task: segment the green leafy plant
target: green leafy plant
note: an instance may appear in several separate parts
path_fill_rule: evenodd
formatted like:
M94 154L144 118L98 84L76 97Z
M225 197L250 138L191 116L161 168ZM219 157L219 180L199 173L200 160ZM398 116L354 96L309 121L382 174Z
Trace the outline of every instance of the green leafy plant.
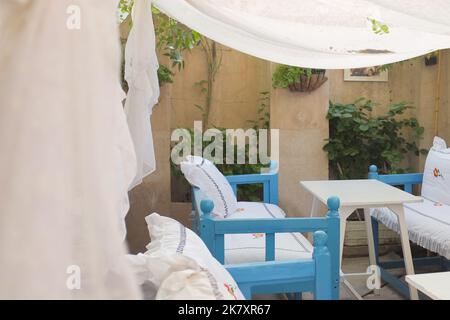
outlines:
M200 88L200 92L204 95L205 100L203 106L194 105L202 111L202 121L204 129L208 128L209 124L209 117L213 103L214 85L217 74L221 66L222 62L222 53L218 46L216 42L201 35L201 48L205 56L205 60L207 73L207 78L199 81L194 84L194 86Z
M238 145L234 145L234 159L233 164L226 164L226 150L232 146L227 145L226 132L225 128L214 127L220 131L223 137L223 142L222 147L219 152L223 155L223 159L218 163L216 162L215 164L219 171L226 175L249 174L260 173L262 168L265 168L269 166L260 163L259 161L255 164L250 164L248 163L250 147L246 141L245 147L240 149ZM237 196L240 201L262 201L263 190L262 185L256 184L249 185L245 185L238 187L238 191ZM190 186L183 177L180 167L171 161L171 172L181 185L177 185L181 188L186 190L190 190ZM245 155L246 163L244 164L237 164L237 159L238 155L243 153ZM183 141L194 141L194 129L189 129L188 133L190 137ZM211 142L207 141L203 141L202 152ZM191 154L194 154L194 149L192 144L191 149ZM186 197L190 197L190 193L185 191ZM186 198L185 200L190 200L190 198Z
M390 32L389 29L388 25L377 20L372 18L368 18L371 24L372 30L375 34L380 35L387 34Z
M329 110L327 116L330 126L330 136L323 148L328 154L330 164L331 174L340 179L366 178L369 164L376 164L382 173L400 173L408 171L400 167L407 154L418 155L427 151L418 149L417 142L422 136L424 131L415 117L407 118L403 116L406 110L413 108L410 104L403 102L390 104L388 112L379 116L373 116L372 112L375 106L374 102L362 98L350 104L330 103Z
M325 75L325 70L319 69L302 68L298 67L283 65L278 65L275 71L272 76L272 86L275 88L287 88L294 92L310 92L318 88L327 81L327 77Z
M159 84L160 87L166 83L173 83L173 79L174 73L171 69L166 66L161 64L158 69L157 72Z
M270 128L270 92L266 91L263 91L259 93L260 95L259 100L259 104L257 112L258 119L256 120L247 120L247 123L249 123L253 129L257 130L260 129L266 129Z
M234 152L235 158L233 162L235 164L226 164L226 148L229 147L226 143L226 128L213 127L220 131L224 139L222 147L220 151L223 156L223 161L220 163L216 163L217 168L225 175L249 174L260 173L262 168L267 168L268 166L260 163L252 164L247 163L243 164L237 164L237 155L244 153L246 161L248 163L250 146L247 141L244 148L238 148L237 144L234 147ZM269 92L263 90L260 95L258 110L258 120L250 120L246 121L256 130L261 129L268 129L270 122L270 97ZM261 184L253 184L251 185L238 186L238 199L242 201L262 201L263 189ZM182 188L189 190L189 185L183 178L180 168L171 161L171 170L176 179L183 184ZM194 129L189 129L189 138L184 141L194 141ZM202 151L211 143L207 141L203 141ZM191 154L194 154L193 146L191 146ZM189 192L185 192L186 196L189 197Z
M275 88L286 88L300 80L298 79L303 75L310 77L313 72L313 69L297 67L293 66L283 65L278 65L275 71L272 76L272 86Z
M131 12L134 2L134 0L120 0L118 6L119 19L119 23L123 22Z
M170 59L172 68L176 67L180 71L185 65L184 57L183 55L185 51L189 52L195 47L200 44L201 39L201 35L197 32L188 28L180 23L178 21L167 16L154 7L152 7L152 11L155 25L155 33L157 41L157 49L162 50L166 56Z

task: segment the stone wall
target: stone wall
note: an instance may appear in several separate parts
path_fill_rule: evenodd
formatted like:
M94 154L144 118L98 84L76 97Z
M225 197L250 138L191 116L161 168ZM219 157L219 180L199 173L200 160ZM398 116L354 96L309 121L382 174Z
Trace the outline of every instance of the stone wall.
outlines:
M237 128L248 126L247 120L256 119L260 91L271 91L271 127L280 129L280 206L291 216L306 216L310 213L311 198L299 185L300 180L328 179L328 159L322 149L325 140L328 136L328 124L325 118L329 100L345 103L353 101L360 97L366 97L380 103L379 113L391 102L397 102L403 100L411 102L417 107L408 114L416 116L425 128L425 136L420 145L425 148L429 147L435 132L435 104L436 82L438 66L425 67L422 59L402 63L394 66L389 75L389 81L385 83L365 82L343 82L343 70L328 70L327 75L330 79L319 89L311 93L292 93L286 89L271 89L271 71L275 67L271 63L246 55L225 47L218 46L223 56L222 65L215 82L214 95L210 117L210 124L222 127ZM173 129L181 127L193 127L193 120L201 120L202 116L201 112L195 105L204 105L204 97L195 83L206 78L206 67L204 53L200 50L196 50L186 56L186 68L177 74L173 84L165 85L162 89L160 102L154 109L152 119L157 165L156 172L145 179L143 184L130 191L131 208L127 218L129 246L132 252L142 251L149 240L144 217L154 211L172 217L189 226L190 203L172 203L170 196L170 136ZM450 141L449 118L449 55L446 51L441 60L441 100L438 121L438 133ZM424 157L419 160L409 159L407 165L420 169L423 165Z
M289 216L309 216L312 199L310 194L300 186L300 180L319 180L328 179L328 161L326 153L322 149L325 139L329 137L328 123L325 119L329 101L329 80L318 89L310 93L292 92L286 89L271 89L271 128L280 130L280 146L279 193L280 205Z

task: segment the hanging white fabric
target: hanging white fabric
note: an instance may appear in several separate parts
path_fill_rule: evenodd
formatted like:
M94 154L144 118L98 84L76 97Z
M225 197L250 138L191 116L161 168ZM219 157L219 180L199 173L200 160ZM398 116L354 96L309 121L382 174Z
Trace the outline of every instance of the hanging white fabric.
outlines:
M155 34L153 24L151 8L151 0L136 0L133 7L131 16L133 25L127 41L125 53L125 78L129 87L125 105L125 109L130 131L134 144L137 160L137 172L133 182L131 188L141 183L143 178L154 171L156 167L152 133L150 118L153 106L158 102L159 94L159 86L157 74L158 66L158 62L155 49Z
M242 52L271 61L296 66L330 69L352 68L386 64L414 57L436 50L450 47L450 1L442 0L315 0L154 0L154 5L167 14L189 27L214 40ZM381 25L387 25L389 33L382 32L377 35L372 29L374 20Z
M122 260L126 251L118 220L128 211L127 190L135 174L135 156L121 102L124 96L119 80L120 54L116 16L117 1L67 0L8 0L0 2L0 115L0 222L0 299L104 299L139 298L140 294L128 265Z

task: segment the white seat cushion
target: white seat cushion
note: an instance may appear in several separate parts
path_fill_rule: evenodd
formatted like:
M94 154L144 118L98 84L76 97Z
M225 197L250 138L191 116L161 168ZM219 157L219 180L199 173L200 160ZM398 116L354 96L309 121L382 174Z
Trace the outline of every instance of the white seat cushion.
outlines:
M225 235L225 264L237 264L251 262L260 262L265 261L265 234L231 234ZM312 254L313 248L310 242L300 233L280 233L275 235L275 260L282 260L310 259ZM282 209L275 205L256 202L237 202L237 211L226 219L241 219L264 218L285 218L285 214Z
M406 223L410 240L419 245L431 251L450 259L450 206L425 199L424 202L404 205ZM396 215L392 211L386 208L371 209L371 214L390 229L399 233L399 228Z

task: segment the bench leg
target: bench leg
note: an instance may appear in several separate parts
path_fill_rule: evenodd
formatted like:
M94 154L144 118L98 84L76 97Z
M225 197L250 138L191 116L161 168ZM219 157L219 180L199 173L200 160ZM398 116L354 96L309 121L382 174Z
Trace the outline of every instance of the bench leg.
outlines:
M375 256L376 264L379 265L379 223L377 219L373 217L371 217L372 233L373 234L374 246Z
M302 300L302 294L301 292L297 292L293 294L294 298L293 296L294 300Z
M406 275L414 275L414 268L410 246L408 232L404 215L403 205L394 205L389 207L397 216L400 232L402 246L403 256L404 256ZM418 300L418 293L416 288L409 286L410 296L411 300Z
M376 254L374 237L373 230L372 221L369 208L364 208L364 216L366 227L367 237L368 241L369 261L370 266L377 266L377 259ZM376 287L373 291L375 295L379 295L380 293L380 289ZM378 234L377 237L378 239Z
M252 300L252 296L251 287L247 285L240 285L239 288L243 295L246 300Z

